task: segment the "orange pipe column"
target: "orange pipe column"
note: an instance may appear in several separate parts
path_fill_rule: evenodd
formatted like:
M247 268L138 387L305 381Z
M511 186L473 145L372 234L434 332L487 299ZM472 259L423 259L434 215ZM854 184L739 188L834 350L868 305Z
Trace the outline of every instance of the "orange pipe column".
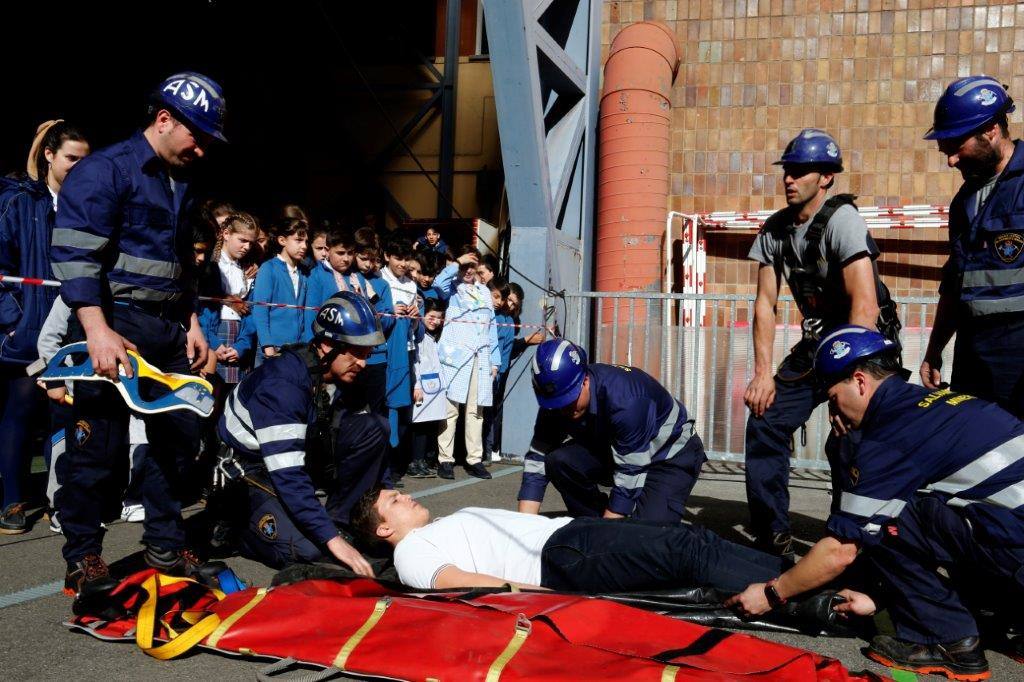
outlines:
M595 282L597 291L659 291L663 272L662 246L669 188L671 89L680 64L681 48L674 33L665 25L654 22L640 22L624 28L613 40L605 67L599 118L599 147Z

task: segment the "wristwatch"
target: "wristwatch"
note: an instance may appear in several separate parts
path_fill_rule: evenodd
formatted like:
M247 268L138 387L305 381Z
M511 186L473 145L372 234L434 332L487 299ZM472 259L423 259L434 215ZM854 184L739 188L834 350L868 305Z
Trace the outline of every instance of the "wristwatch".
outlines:
M786 599L781 597L774 586L778 579L772 579L765 584L764 591L765 596L771 607L773 609L777 608L787 603Z

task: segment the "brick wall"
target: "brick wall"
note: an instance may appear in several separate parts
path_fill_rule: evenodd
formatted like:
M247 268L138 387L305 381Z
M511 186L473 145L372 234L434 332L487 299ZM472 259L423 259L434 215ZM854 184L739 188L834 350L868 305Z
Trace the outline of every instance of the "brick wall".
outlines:
M786 144L802 127L822 127L838 138L848 172L839 175L835 191L856 193L863 205L947 204L960 183L959 172L949 169L933 143L920 139L930 125L935 100L956 77L985 72L1009 85L1011 94L1024 103L1024 4L991 0L635 0L604 3L602 40L606 54L611 39L626 24L647 19L662 21L675 30L683 46L682 64L673 92L670 209L691 213L778 208L784 204L779 170L771 165ZM933 295L937 269L945 259L945 230L875 230L883 249L882 272L894 294ZM743 261L753 233L710 234L707 283L710 291L741 293L753 284L753 268ZM1011 133L1020 135L1021 107L1011 117Z

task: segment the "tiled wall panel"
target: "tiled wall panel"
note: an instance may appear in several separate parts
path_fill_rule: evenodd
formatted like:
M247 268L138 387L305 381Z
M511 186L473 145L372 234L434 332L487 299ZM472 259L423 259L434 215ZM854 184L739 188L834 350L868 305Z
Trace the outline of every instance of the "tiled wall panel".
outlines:
M958 77L984 72L1009 85L1011 95L1024 103L1024 3L974 0L634 0L605 2L602 37L605 53L612 38L623 26L646 19L662 21L675 31L683 47L682 64L674 89L669 209L692 213L772 209L784 205L780 174L771 164L802 127L821 127L838 137L848 171L838 176L836 191L857 193L860 205L947 204L960 183L959 172L947 168L945 158L922 136L930 125L934 103L947 84ZM916 295L934 293L935 271L944 259L945 231L876 231L884 246L883 273L895 292ZM708 282L724 287L750 287L752 270L741 261L751 237L740 234L735 238L710 236ZM1023 107L1011 116L1011 133L1018 137Z

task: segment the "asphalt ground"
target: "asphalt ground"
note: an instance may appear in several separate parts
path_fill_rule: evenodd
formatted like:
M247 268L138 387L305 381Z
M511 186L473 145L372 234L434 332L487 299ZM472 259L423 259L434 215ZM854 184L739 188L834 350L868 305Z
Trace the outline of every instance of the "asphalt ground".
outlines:
M63 537L53 534L37 513L35 525L26 535L0 536L0 676L5 680L175 680L252 680L266 662L199 651L165 663L149 658L132 643L105 643L83 634L71 632L60 624L70 616L70 600L59 592L65 568L59 552ZM469 505L514 508L520 467L494 465L495 479L481 482L458 471L455 484L439 479L406 480L406 491L415 494L437 517ZM746 506L742 473L735 467L718 463L704 472L688 502L689 520L704 525L732 540L745 541ZM821 536L830 501L825 474L808 471L792 480L791 512L795 534L809 547L812 540ZM760 637L807 649L842 661L851 671L868 670L884 675L891 672L862 656L863 641L772 633L756 633ZM109 562L140 550L141 525L119 522L108 524L104 556ZM274 571L237 557L226 561L250 585L268 585ZM1024 667L995 652L987 652L994 680L1024 679ZM542 511L556 512L565 509L557 495L550 490ZM416 656L414 651L394 653Z

